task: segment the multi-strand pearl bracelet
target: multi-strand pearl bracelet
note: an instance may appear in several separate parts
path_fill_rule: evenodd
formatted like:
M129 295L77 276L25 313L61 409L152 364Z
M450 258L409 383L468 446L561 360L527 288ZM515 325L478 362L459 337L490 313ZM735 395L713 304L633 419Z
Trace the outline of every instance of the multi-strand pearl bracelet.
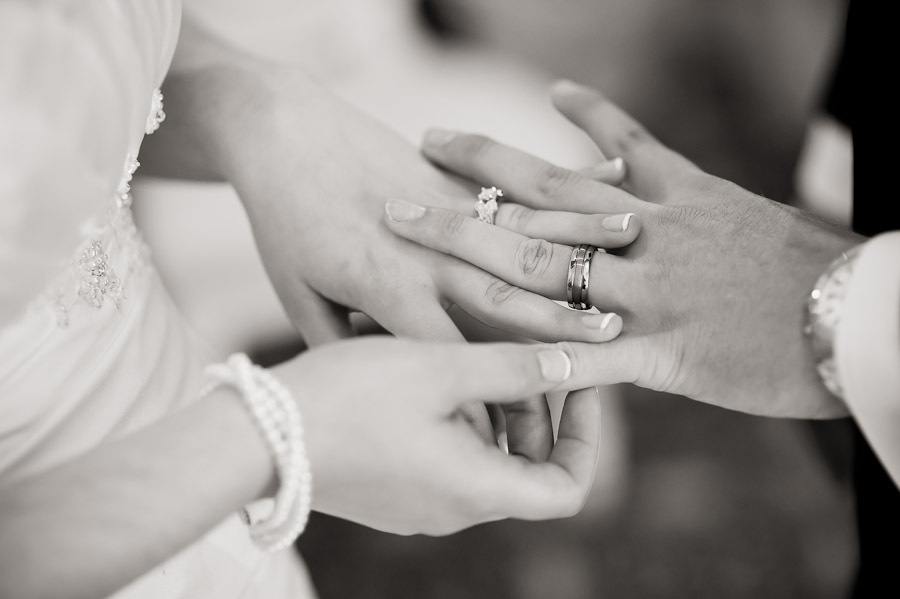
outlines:
M229 357L225 363L209 365L204 372L210 381L200 395L206 395L219 386L228 385L237 390L264 439L275 463L280 482L272 513L262 520L253 523L245 509L244 517L249 526L251 537L258 546L268 551L277 551L292 545L305 528L310 512L312 483L310 466L305 450L301 417L295 401L289 390L268 371L253 364L245 354L239 352Z

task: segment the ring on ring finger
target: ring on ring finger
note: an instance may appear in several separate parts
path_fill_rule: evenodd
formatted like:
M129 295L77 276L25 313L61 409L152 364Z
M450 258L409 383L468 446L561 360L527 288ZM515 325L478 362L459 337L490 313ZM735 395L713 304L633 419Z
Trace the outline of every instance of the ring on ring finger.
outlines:
M498 203L503 194L502 190L492 186L489 188L482 187L481 191L477 197L475 209L479 221L493 225L495 216L499 208Z
M590 281L590 271L591 261L597 248L587 244L579 244L573 248L570 258L567 275L566 290L567 303L570 308L578 310L590 310L592 306L588 300L588 292Z

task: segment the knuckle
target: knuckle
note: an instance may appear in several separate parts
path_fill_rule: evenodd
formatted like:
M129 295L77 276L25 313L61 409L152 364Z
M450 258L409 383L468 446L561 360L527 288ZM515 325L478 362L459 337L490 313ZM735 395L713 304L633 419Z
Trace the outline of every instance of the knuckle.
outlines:
M629 122L622 130L612 141L616 155L626 155L633 152L638 148L656 140L643 126L635 122Z
M502 306L508 304L514 298L521 293L520 289L506 282L499 279L493 279L486 287L484 293L486 301L493 306Z
M553 244L545 240L539 239L525 239L519 243L515 253L515 269L528 278L540 277L545 274L552 260L553 248Z
M524 232L530 224L534 211L521 205L513 204L505 204L502 208L506 213L506 218L510 229L517 231Z
M556 166L549 166L541 170L537 175L536 186L539 192L546 196L557 196L564 192L570 187L580 180L580 175L573 171L568 169Z
M468 219L464 215L452 210L439 211L439 229L444 235L447 240L451 242L458 242L462 239Z

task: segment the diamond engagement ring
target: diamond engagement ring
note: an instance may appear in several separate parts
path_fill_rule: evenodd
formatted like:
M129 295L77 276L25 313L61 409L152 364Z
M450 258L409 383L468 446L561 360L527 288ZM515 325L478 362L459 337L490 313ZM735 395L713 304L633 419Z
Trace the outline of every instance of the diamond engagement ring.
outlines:
M597 248L586 244L581 244L573 248L570 259L567 276L566 292L568 307L578 310L588 310L592 308L588 300L588 289L590 281L590 268L592 257Z
M503 195L503 191L493 186L489 188L482 187L481 192L478 194L475 208L479 221L489 224L494 224L494 218L498 210L498 201Z

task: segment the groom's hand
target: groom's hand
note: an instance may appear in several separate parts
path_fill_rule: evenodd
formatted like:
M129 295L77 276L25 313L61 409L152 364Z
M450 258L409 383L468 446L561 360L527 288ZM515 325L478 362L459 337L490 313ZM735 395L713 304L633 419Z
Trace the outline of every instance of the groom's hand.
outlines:
M634 213L644 229L637 241L620 252L595 255L591 267L589 296L592 304L621 314L626 322L621 338L596 348L596 383L627 381L747 412L777 416L834 417L846 414L846 407L831 396L820 382L801 330L806 298L818 275L835 256L863 239L794 209L750 193L732 183L703 172L685 158L662 145L640 125L599 93L565 82L554 89L553 100L560 111L592 137L607 158L622 157L627 167L622 188L608 186L477 135L434 133L427 136L423 150L432 161L454 173L502 186L511 200L533 209L588 213ZM398 235L466 260L515 285L556 298L563 296L569 249L563 245L545 252L541 262L525 272L515 250L530 242L521 232L500 230L436 209L426 209L421 218L401 222L385 220ZM527 235L541 239L542 231L533 229Z

